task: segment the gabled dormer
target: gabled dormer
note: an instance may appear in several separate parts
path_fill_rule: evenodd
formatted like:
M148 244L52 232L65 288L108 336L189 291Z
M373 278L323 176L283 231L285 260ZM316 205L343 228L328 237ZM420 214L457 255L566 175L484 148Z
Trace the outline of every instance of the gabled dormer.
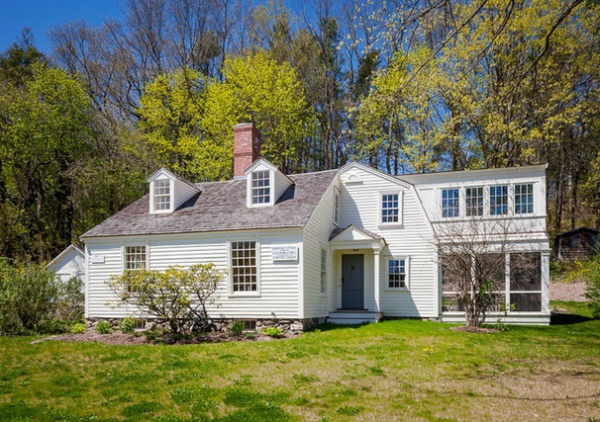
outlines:
M185 202L200 191L196 186L182 178L177 176L165 168L161 168L151 175L147 180L150 186L149 212L152 214L163 214L170 213L177 209Z
M273 164L262 158L259 158L249 167L245 171L247 190L247 207L258 207L271 206L275 204L279 198L293 183L287 176L280 171Z

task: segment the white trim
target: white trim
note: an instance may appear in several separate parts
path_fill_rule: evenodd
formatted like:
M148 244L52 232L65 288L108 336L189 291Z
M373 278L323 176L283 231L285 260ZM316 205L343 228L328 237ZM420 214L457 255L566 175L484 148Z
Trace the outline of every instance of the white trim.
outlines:
M386 255L385 258L386 269L385 270L385 285L384 292L410 292L410 256L404 255ZM389 260L405 260L405 278L404 282L406 287L389 287Z
M126 269L125 267L126 261L126 247L145 247L145 270L150 270L150 249L149 242L145 242L123 242L121 245L121 274L123 274Z
M275 202L275 171L270 168L265 169L258 169L255 171L246 172L246 204L248 208L256 208L273 206ZM264 172L268 172L269 176L269 202L264 203L253 204L253 189L252 185L253 179L252 175L256 172ZM257 167L251 166L252 169Z
M404 196L404 192L401 190L387 190L383 191L378 191L378 227L381 229L399 227L403 227ZM383 222L383 195L398 195L398 222Z
M81 250L77 245L71 244L66 248L46 265L46 269L51 267L65 255L71 250L73 250L77 252L83 257L85 257L85 252Z
M227 264L228 272L228 298L253 297L261 297L261 251L260 236L255 236L254 238L227 240L227 250L228 260ZM233 277L232 254L232 243L242 243L245 242L255 242L255 255L256 277L256 291L245 291L235 292L233 286Z

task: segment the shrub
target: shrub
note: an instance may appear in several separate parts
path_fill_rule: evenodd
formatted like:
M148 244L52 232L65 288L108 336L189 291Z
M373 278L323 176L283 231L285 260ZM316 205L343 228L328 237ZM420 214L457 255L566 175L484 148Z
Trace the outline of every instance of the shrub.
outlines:
M243 332L244 328L244 323L241 321L235 321L232 323L231 330L234 334L240 334Z
M600 251L596 247L595 254L588 260L575 262L573 271L569 275L568 280L575 280L580 279L586 281L586 288L585 297L589 299L589 304L594 318L600 319Z
M119 328L123 333L128 334L133 334L135 327L135 322L133 319L129 318L123 318L119 323Z
M195 331L206 331L210 326L205 304L213 303L218 282L223 278L223 272L217 269L213 263L193 265L188 270L175 266L163 271L140 270L132 271L125 271L124 275L112 277L108 283L111 288L117 295L121 301L132 305L166 322L172 333Z
M7 259L0 259L0 334L7 335L17 335L35 332L46 327L45 331L52 331L57 328L56 323L51 322L55 316L59 297L59 289L56 276L53 272L49 271L43 266L35 264L23 265L14 265Z
M71 333L78 334L83 334L87 332L86 324L82 323L75 323L71 330Z
M76 277L73 277L65 282L58 282L57 317L65 321L71 321L83 319L84 314L84 301L83 284L81 280Z
M109 322L105 321L99 321L96 326L96 330L98 334L111 334L112 332L112 326Z
M280 328L274 327L267 327L262 330L262 333L266 335L270 336L274 338L279 338L283 336L283 332Z

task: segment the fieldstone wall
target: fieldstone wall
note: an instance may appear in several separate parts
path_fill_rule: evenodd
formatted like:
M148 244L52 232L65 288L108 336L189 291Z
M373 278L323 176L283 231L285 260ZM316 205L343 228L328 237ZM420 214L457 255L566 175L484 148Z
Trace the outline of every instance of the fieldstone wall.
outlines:
M283 333L300 334L305 330L326 322L327 317L319 317L321 318L297 319L260 319L252 320L246 319L242 320L230 319L212 319L214 330L218 332L226 332L230 331L235 321L253 321L256 325L256 331L258 332L267 327L275 327L281 329ZM105 321L110 323L114 329L118 329L121 318L87 318L86 323L88 329L94 329L100 320ZM162 321L150 318L146 318L145 330L156 330L163 331L168 326Z

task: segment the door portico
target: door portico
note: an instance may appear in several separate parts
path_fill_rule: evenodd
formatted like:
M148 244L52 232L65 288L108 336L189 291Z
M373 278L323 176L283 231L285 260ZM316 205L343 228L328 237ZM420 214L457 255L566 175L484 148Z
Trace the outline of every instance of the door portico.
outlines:
M330 248L333 252L333 258L335 273L335 286L336 310L359 309L379 313L381 300L381 261L380 257L382 249L386 247L385 239L353 225L333 232L330 242Z

